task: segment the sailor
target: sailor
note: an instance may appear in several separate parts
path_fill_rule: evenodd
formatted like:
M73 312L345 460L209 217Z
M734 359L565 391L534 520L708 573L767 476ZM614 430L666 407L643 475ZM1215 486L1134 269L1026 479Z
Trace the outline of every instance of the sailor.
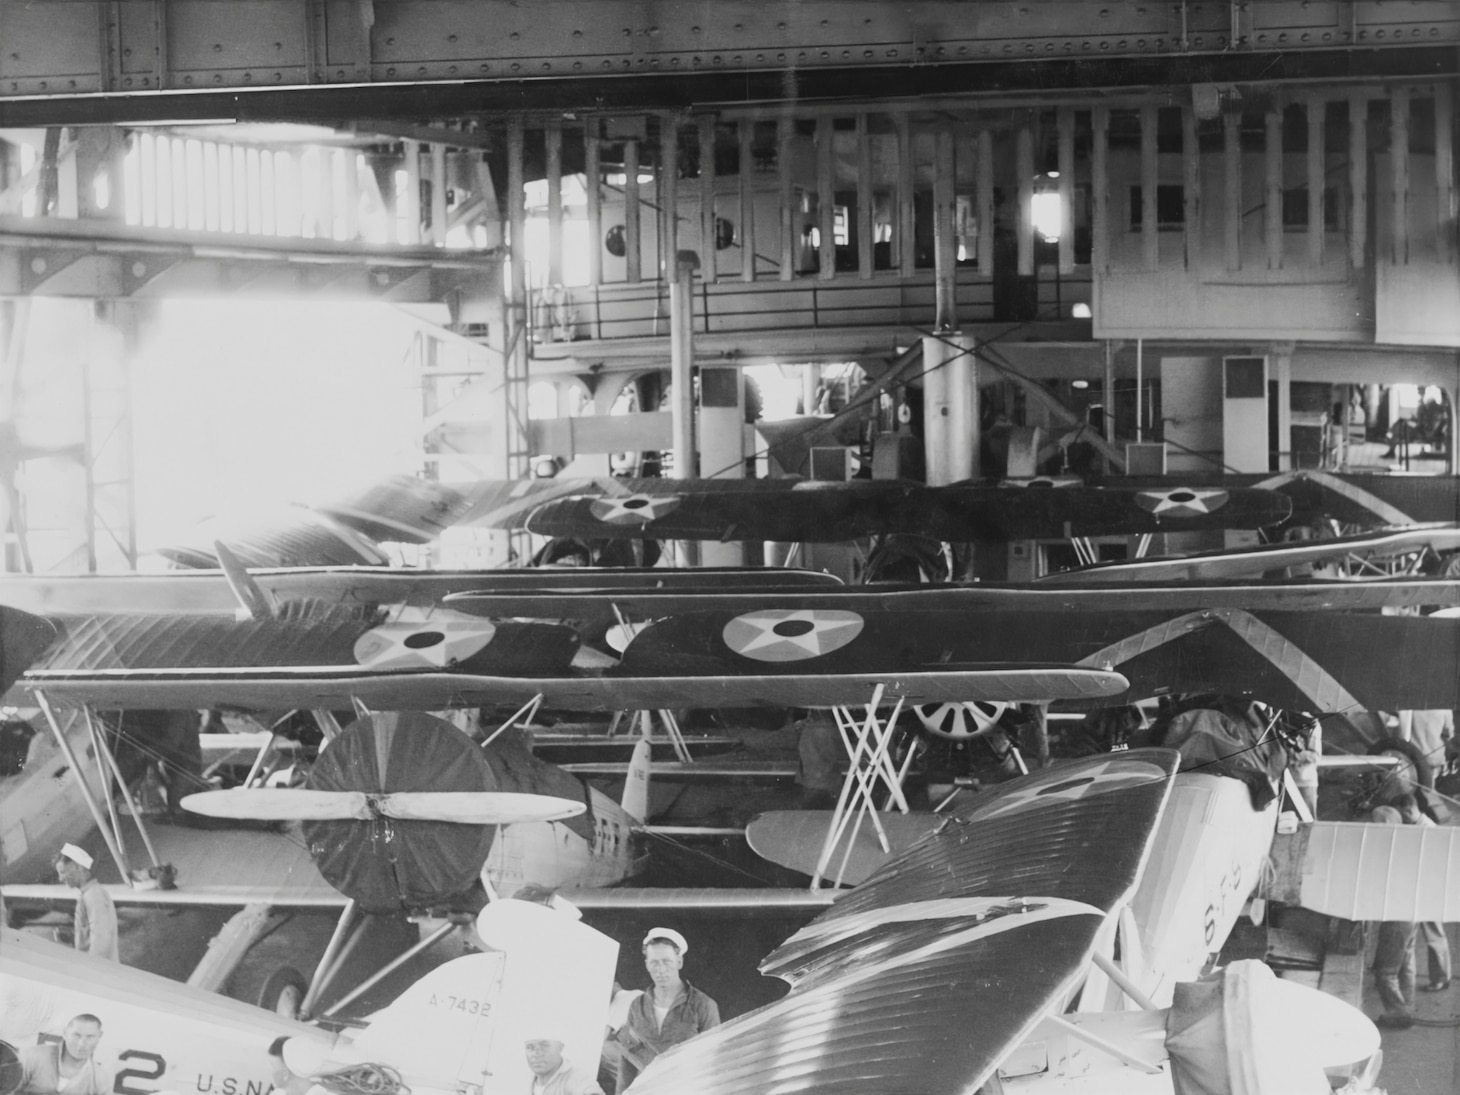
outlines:
M1425 992L1442 992L1449 989L1452 978L1452 958L1445 924L1441 922L1421 922L1418 926L1418 939L1423 941L1427 958L1428 983L1418 990ZM1411 791L1398 796L1393 805L1400 812L1405 824L1423 827L1435 827L1436 822L1421 810L1417 800Z
M18 1091L31 1095L110 1095L115 1080L112 1071L96 1060L94 1053L102 1035L102 1022L94 1014L79 1014L68 1022L59 1041L48 1041L19 1050L19 1060L22 1076Z
M618 1090L621 1094L652 1059L664 1051L720 1024L719 1010L715 1000L682 979L680 972L689 946L683 935L673 929L657 927L646 933L642 948L652 987L633 1002L629 1009L628 1018L617 1037L623 1052L619 1063Z
M528 1095L605 1095L594 1077L575 1067L563 1053L564 1043L551 1031L536 1031L523 1041L528 1067L534 1072Z
M1378 1026L1393 1029L1408 1029L1414 1025L1412 1010L1415 985L1415 947L1416 923L1401 921L1384 921L1379 924L1373 966L1375 987L1385 1010L1375 1021ZM1371 819L1372 823L1398 825L1404 823L1400 810L1384 804L1372 810Z
M93 876L93 857L83 849L67 842L54 862L60 882L79 891L74 913L74 944L77 950L119 962L117 914L112 898Z

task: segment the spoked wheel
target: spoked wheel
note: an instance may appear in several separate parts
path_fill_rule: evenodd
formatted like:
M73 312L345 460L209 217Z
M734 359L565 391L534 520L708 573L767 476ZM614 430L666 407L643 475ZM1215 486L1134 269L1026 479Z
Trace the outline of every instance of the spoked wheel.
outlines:
M921 726L928 733L938 738L958 742L969 741L995 728L1011 704L997 701L969 701L921 705L913 707Z
M1367 797L1375 805L1391 802L1403 794L1420 789L1432 789L1434 785L1434 774L1432 766L1419 748L1411 742L1392 737L1386 737L1370 746L1367 751L1370 756L1392 756L1399 762L1396 766L1384 770L1376 779L1376 785Z

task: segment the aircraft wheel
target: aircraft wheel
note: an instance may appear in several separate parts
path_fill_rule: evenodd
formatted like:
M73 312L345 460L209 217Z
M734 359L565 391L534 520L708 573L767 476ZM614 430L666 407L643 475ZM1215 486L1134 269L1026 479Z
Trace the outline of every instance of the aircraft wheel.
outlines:
M913 708L924 730L937 738L955 741L968 741L994 728L1011 704L995 701L970 701L966 702L950 702L934 705L918 705Z
M25 1079L25 1071L20 1061L18 1051L8 1042L0 1041L0 1095L11 1095L23 1086Z
M241 970L229 994L236 998L287 1018L297 1018L308 987L305 978L293 967L284 966L275 968L265 977L260 976L264 971Z
M1418 788L1434 788L1434 772L1432 766L1419 748L1411 742L1392 737L1385 737L1369 747L1367 753L1375 756L1384 755L1397 757L1400 762L1397 766L1384 772L1379 778L1378 787L1370 797L1374 805L1389 802L1405 792Z

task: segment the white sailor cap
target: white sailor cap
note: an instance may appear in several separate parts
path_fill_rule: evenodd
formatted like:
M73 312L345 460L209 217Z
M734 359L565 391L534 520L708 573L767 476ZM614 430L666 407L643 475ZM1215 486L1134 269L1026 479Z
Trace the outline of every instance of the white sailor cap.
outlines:
M94 866L94 858L83 849L73 843L65 843L61 850L60 855L88 870Z
M681 956L688 952L688 944L684 936L674 929L660 927L650 928L643 941L643 947L655 942L666 942L675 946Z

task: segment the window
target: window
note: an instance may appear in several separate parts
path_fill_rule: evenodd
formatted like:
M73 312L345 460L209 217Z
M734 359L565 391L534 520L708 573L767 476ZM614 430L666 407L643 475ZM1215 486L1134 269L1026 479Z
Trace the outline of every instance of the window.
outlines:
M1308 223L1308 188L1303 186L1286 189L1282 192L1282 224L1286 231L1305 231ZM1325 186L1322 197L1322 224L1325 231L1339 231L1338 202L1336 188Z
M1158 231L1178 230L1184 227L1184 186L1180 184L1159 184L1156 189L1156 218ZM1142 230L1142 213L1143 195L1141 186L1137 185L1130 188L1130 231Z

